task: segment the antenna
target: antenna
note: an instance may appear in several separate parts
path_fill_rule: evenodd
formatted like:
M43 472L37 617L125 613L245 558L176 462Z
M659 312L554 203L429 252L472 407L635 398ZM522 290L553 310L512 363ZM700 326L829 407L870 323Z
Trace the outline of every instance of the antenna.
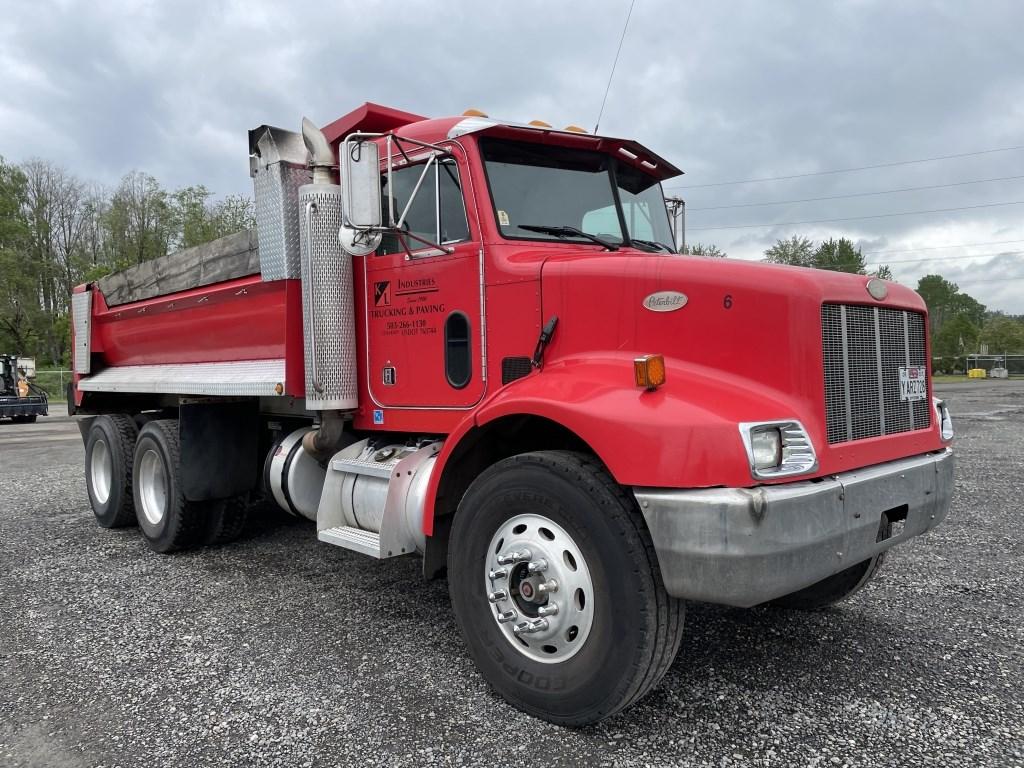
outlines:
M619 56L627 30L632 11L636 0L632 0L630 6L620 39L618 47L613 63L597 120L595 124L594 134L597 134L601 117L603 113Z

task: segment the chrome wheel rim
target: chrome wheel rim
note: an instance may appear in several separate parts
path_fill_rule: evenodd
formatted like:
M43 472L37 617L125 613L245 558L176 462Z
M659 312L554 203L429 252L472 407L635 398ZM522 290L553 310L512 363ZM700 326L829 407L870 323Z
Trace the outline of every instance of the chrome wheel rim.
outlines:
M111 452L106 441L98 438L93 444L90 463L90 472L93 495L97 504L104 505L109 499L112 487L113 469Z
M582 649L593 625L595 596L591 575L582 551L564 528L543 515L523 514L506 521L492 537L487 553L483 584L493 617L501 632L519 653L541 663L557 663L569 659Z
M143 515L148 522L154 525L159 524L165 515L167 500L167 485L163 462L155 449L147 449L139 461L136 470L139 487L139 493Z

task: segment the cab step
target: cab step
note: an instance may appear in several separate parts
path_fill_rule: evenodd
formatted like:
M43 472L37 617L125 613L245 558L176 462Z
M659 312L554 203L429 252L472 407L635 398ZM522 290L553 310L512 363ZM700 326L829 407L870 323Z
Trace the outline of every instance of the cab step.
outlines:
M350 526L338 526L318 531L318 540L365 554L378 559L382 559L392 555L382 553L379 534Z

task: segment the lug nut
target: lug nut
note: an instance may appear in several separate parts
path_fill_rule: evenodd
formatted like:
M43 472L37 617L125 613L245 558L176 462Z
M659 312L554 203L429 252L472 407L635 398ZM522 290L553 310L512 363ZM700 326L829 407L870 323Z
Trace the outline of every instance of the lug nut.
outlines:
M548 566L547 561L542 558L535 561L529 562L527 567L528 573L533 574L545 571Z
M546 619L542 618L536 619L520 623L513 628L514 634L518 635L527 634L531 634L542 631L548 628L548 623Z
M519 616L515 610L509 610L511 611L502 612L497 615L497 619L499 623L507 623L516 619Z
M489 570L489 578L492 582L498 579L503 579L507 577L508 573L506 569L499 569L495 570Z
M517 563L530 560L532 558L532 554L529 549L524 549L517 551L513 551L497 556L497 561L499 565L513 565Z
M541 616L545 616L556 615L558 612L558 605L553 603L545 605L538 608L538 614Z
M537 585L537 592L541 594L555 593L558 589L557 581L553 579L550 579Z
M508 593L503 590L499 590L488 593L488 598L489 602L494 603L508 599Z

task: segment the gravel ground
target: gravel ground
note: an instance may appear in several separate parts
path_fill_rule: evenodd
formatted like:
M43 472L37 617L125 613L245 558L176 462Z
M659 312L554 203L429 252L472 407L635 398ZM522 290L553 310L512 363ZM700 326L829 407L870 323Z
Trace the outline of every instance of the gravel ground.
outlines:
M593 728L571 731L525 717L496 698L475 672L450 615L445 581L423 583L414 557L380 562L316 542L310 526L285 524L275 517L257 520L238 544L167 557L151 553L135 530L105 531L94 524L85 493L81 442L74 422L53 416L34 425L0 424L0 766L29 766L448 765L579 765L1024 766L1024 546L1020 532L1024 458L1024 382L985 382L940 387L952 406L958 433L958 490L949 519L939 530L892 550L881 579L838 608L815 614L691 605L682 650L660 688L627 712Z

